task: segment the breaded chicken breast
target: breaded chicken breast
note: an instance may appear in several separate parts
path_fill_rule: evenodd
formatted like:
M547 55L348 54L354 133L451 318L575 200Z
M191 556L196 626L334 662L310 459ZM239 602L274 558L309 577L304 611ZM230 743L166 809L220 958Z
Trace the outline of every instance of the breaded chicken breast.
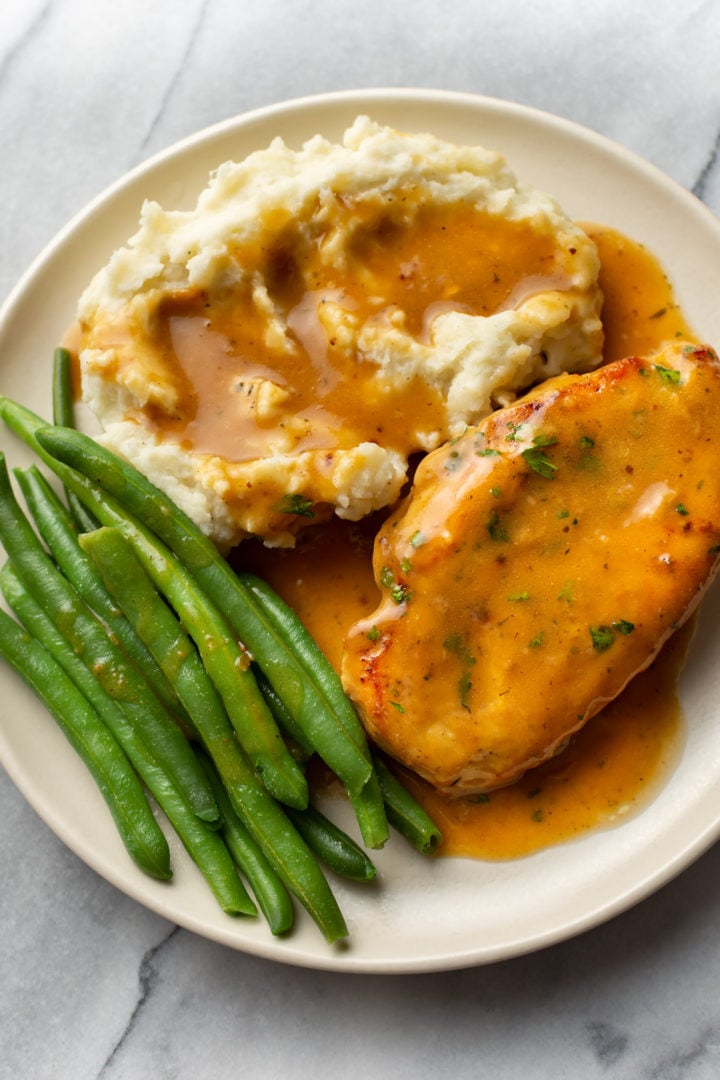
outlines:
M463 796L506 785L551 756L655 657L664 642L692 611L717 569L720 546L720 364L711 349L679 344L649 358L627 358L587 375L558 377L426 457L419 466L410 495L381 529L374 548L374 572L384 598L374 613L354 626L346 643L342 678L373 739L387 752L449 795Z

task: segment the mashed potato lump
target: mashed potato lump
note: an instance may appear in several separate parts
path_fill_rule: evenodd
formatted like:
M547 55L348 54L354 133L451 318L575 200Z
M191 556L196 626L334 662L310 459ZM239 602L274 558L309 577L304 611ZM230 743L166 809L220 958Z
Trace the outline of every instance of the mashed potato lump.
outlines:
M354 520L396 501L407 479L410 456L436 448L539 380L564 371L588 371L601 361L599 262L594 245L549 196L517 180L501 155L480 147L457 146L428 134L401 133L360 116L336 145L317 135L296 151L278 139L243 161L221 164L191 211L167 211L154 202L144 204L138 232L95 277L80 300L82 395L102 425L101 441L131 461L172 497L224 549L252 534L275 546L292 546L299 529L335 514Z

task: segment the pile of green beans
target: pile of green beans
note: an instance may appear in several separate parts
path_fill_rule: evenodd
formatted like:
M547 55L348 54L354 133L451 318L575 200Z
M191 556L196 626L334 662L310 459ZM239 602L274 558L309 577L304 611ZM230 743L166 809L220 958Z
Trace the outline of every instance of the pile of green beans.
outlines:
M14 495L4 456L0 454L0 540L9 558L0 571L0 590L18 622L0 610L0 652L45 703L88 767L106 801L128 853L144 871L162 880L172 877L167 842L154 817L146 792L158 803L228 915L255 915L259 906L273 934L286 934L294 924L293 896L305 907L329 943L347 936L347 927L321 865L352 880L371 881L376 870L363 849L312 805L304 764L317 754L346 787L366 847L381 848L388 835L388 822L424 854L435 852L441 838L433 822L372 751L338 677L296 616L266 584L252 575L237 575L196 525L138 471L74 429L69 354L56 349L53 388L53 426L17 403L0 396L0 416L55 474L65 491L64 502L36 466L14 472L32 521L24 513Z

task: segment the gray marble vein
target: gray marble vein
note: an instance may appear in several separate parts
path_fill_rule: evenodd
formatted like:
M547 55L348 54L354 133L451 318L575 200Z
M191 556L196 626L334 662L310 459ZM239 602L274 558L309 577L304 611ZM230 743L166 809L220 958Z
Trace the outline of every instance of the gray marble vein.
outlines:
M197 38L200 32L209 7L209 0L203 0L198 4L196 14L189 26L186 41L179 58L171 70L168 84L158 104L157 109L139 145L136 156L137 160L141 160L147 155L147 148L151 145L154 133L160 128L166 108L173 98L179 81L188 70Z
M131 1013L120 1036L97 1075L99 1079L110 1074L116 1061L122 1054L124 1046L132 1040L135 1028L148 1004L159 979L160 954L180 932L180 928L174 925L158 943L147 950L141 959L138 975L138 996Z
M475 970L401 977L354 976L295 969L232 951L175 927L116 890L69 852L36 816L4 773L0 775L0 1080L169 1080L391 1078L582 1080L714 1080L720 1073L720 850L714 848L661 892L602 927L537 954ZM643 155L720 213L720 79L717 65L720 7L716 2L531 0L393 0L323 0L187 0L8 0L0 9L0 298L5 296L38 251L87 201L143 158L204 126L245 110L302 95L355 87L420 86L475 92L526 103L584 124Z
M28 12L29 18L22 20L20 24L20 33L15 41L10 33L4 43L7 47L3 51L0 61L0 83L4 77L9 67L16 60L21 61L23 50L26 44L30 42L36 37L43 22L47 17L52 6L53 0L46 0L37 10Z
M705 163L697 179L691 186L692 191L699 199L709 201L709 193L717 183L717 177L720 170L720 128L719 128Z

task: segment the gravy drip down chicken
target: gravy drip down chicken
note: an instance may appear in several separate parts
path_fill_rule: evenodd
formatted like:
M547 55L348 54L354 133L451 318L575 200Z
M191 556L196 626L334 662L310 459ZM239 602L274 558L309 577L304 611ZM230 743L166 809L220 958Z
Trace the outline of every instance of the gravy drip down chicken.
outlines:
M663 644L691 613L716 571L720 544L720 425L720 364L710 349L675 343L649 358L628 357L586 375L562 375L428 455L419 465L410 495L383 525L374 545L374 575L383 595L378 609L349 631L343 662L343 680L374 740L387 752L447 795L461 797L506 785L562 749L566 741L651 662Z

